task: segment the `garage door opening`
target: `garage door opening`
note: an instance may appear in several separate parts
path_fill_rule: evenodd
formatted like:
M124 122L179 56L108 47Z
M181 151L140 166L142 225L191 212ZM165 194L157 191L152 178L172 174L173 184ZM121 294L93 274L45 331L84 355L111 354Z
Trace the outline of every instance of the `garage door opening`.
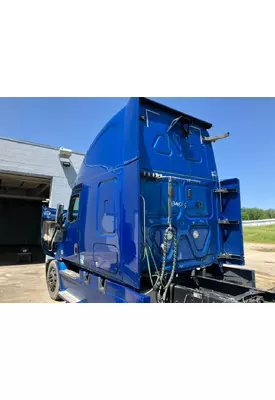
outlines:
M50 178L26 175L10 174L0 174L0 265L14 265L20 263L37 263L44 262L45 258L41 245L40 233L41 211L43 202L49 198L50 186L51 182Z

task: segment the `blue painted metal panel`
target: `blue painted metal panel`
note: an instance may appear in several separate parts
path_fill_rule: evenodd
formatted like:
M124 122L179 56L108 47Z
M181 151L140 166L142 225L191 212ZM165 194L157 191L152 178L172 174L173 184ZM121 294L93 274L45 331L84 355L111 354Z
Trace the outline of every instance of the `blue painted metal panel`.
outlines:
M80 274L79 279L73 279L67 276L60 275L61 290L68 290L73 295L81 299L81 302L89 302L112 303L150 303L150 296L139 293L132 289L122 284L116 283L107 279L103 282L101 277L91 273L87 274L84 270L80 270ZM66 265L62 262L58 262L58 266L59 270L66 270Z
M232 264L244 265L244 252L243 241L242 222L241 209L240 188L240 184L238 179L234 178L221 181L221 188L236 189L236 192L229 193L221 196L221 208L222 210L220 216L221 219L227 218L229 220L238 220L240 224L228 225L222 225L220 226L223 245L222 249L222 253L227 253L237 255L242 257L242 261L230 260Z
M139 161L127 165L124 169L123 189L121 193L122 197L121 220L121 257L123 281L127 284L138 289L140 286L140 207L140 192Z
M172 203L172 226L176 229L178 242L177 269L179 271L196 267L203 267L217 261L216 256L218 252L217 241L217 217L213 205L213 189L216 185L211 181L202 180L199 184L175 179L173 184L174 190L174 200ZM141 192L145 200L146 208L146 240L151 248L158 265L160 265L162 260L162 252L161 248L164 238L164 233L168 225L167 215L168 217L168 194L167 181L142 178L141 185ZM167 270L171 268L173 256L172 238L168 243ZM147 268L147 264L145 258L141 266L144 272ZM188 194L192 189L192 198L188 198ZM201 206L197 205L201 202Z
M97 211L97 231L98 235L117 235L117 206L118 208L117 199L117 179L115 178L113 179L105 179L99 182L97 189L97 205L96 203Z
M139 167L138 154L139 126L138 114L139 110L139 99L131 99L126 107L114 117L100 133L91 146L87 153L77 179L76 184L82 183L82 194L81 207L86 210L80 215L79 236L80 265L90 270L138 289L140 284L139 255Z
M93 178L88 177L82 187L82 193L81 206L84 211L80 214L79 227L79 243L80 265L96 272L102 273L106 276L113 276L117 280L121 280L120 255L120 238L119 231L121 224L119 223L120 219L121 197L120 193L121 189L121 169ZM109 261L110 265L108 269L107 265ZM89 166L86 170L89 171Z
M118 271L118 263L119 257L118 248L115 246L110 244L96 243L93 245L94 260L96 268L98 271L102 270L102 272L107 271L116 274Z
M204 267L217 261L216 257L219 252L217 237L217 211L213 191L218 185L214 156L211 144L203 142L203 136L209 136L204 123L192 120L183 120L182 124L173 122L180 117L180 113L146 101L140 106L140 113L143 117L140 121L140 163L142 171L152 173L160 173L165 176L172 176L174 192L172 206L172 226L176 229L178 244L177 271L199 267ZM158 265L162 262L162 252L161 248L164 238L164 232L168 225L168 179L152 179L142 175L141 184L141 194L144 198L146 206L146 241L151 248ZM174 250L172 240L168 243L167 270L171 268ZM142 270L146 272L147 264L145 258L142 263Z
M206 179L212 179L211 170L216 170L213 152L211 143L203 143L202 136L209 136L203 124L201 126L191 123L175 124L170 128L172 121L179 117L180 113L174 110L165 109L161 106L153 105L147 101L140 104L140 115L142 118L140 121L140 147L141 169L151 171L155 171L168 173L191 177L200 177Z

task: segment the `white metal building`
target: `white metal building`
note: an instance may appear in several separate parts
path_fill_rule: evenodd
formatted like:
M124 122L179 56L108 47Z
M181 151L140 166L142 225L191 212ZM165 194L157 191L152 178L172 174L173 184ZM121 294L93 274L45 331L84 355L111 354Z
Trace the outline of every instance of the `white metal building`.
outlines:
M34 255L39 253L42 258L40 246L40 223L42 202L48 199L48 205L55 208L58 202L63 202L66 210L74 183L85 154L45 145L2 137L0 137L0 263L14 262L14 255L19 247L26 246L32 247Z

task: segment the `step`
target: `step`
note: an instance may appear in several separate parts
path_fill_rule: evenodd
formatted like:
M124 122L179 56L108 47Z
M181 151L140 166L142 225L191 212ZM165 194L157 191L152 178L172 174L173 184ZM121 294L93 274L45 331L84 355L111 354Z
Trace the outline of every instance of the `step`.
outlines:
M59 291L59 296L65 301L69 303L78 303L83 302L83 299L80 298L74 295L67 290L61 290L63 291Z
M80 279L78 278L80 277L79 273L76 272L72 270L66 269L62 270L60 270L60 274L65 277L68 277L74 280Z

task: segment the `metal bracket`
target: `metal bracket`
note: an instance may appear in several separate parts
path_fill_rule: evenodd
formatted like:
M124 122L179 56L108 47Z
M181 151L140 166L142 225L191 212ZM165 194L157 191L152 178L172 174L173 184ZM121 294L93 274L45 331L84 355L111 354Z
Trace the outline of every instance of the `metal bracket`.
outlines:
M147 109L145 110L146 118L146 125L148 129L149 125L149 121L148 114L149 112L155 115L160 116L160 115L159 113L152 110Z
M172 121L170 124L169 129L168 127L167 133L171 130L174 125L183 117L181 116L177 118L176 118L173 120Z
M238 192L237 188L223 188L221 189L214 189L213 192L216 193L226 194L231 193L236 193Z
M242 260L242 257L238 255L227 253L223 253L219 255L217 255L217 259L229 259Z
M214 136L208 136L210 137L203 136L202 138L204 142L209 142L207 143L211 142L209 143L216 142L218 140L226 138L230 136L230 133L229 132L222 135Z
M182 116L179 117L174 119L173 119L170 124L167 130L167 133L169 133L169 132L176 123L182 118L184 117ZM184 131L186 136L188 136L189 133L188 132L183 125L182 127Z
M238 220L229 220L226 218L222 219L220 219L218 220L218 224L233 225L239 224L241 222Z

